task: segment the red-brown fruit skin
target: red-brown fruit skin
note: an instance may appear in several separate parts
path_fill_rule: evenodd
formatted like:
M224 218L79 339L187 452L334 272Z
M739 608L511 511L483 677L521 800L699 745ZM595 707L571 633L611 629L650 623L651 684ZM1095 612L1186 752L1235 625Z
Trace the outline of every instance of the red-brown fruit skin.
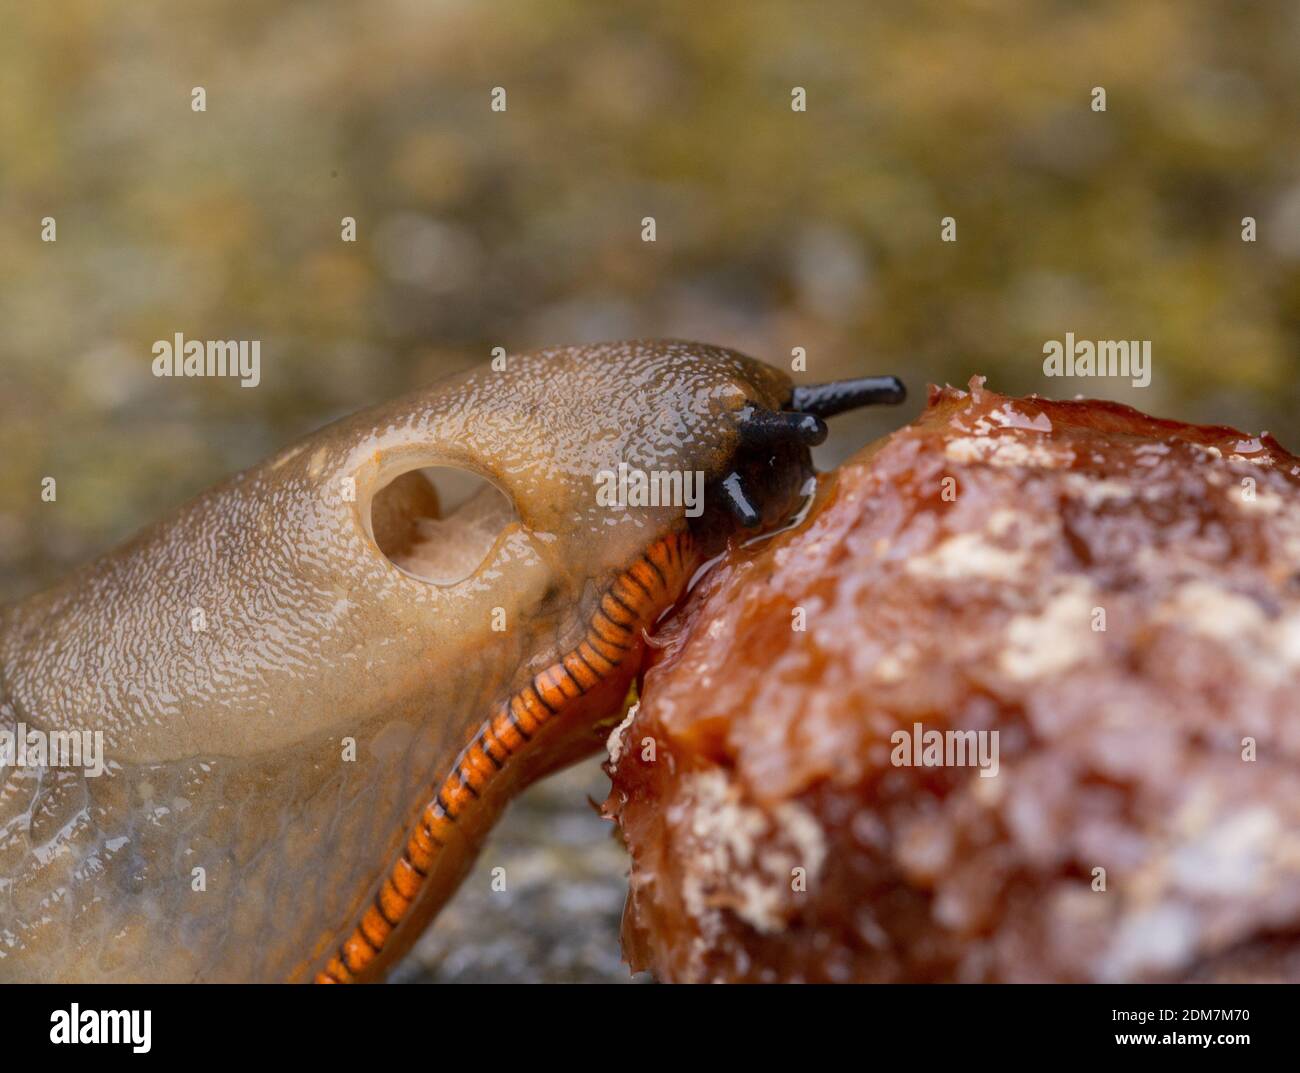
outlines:
M1300 980L1300 462L1269 437L1160 420L1112 403L1001 397L973 379L968 392L932 388L924 415L823 478L811 513L799 528L729 555L703 580L663 635L634 720L616 736L606 813L617 820L633 859L623 937L628 963L666 981L951 981ZM891 733L920 722L925 730L999 730L999 775L982 779L975 767L894 766Z

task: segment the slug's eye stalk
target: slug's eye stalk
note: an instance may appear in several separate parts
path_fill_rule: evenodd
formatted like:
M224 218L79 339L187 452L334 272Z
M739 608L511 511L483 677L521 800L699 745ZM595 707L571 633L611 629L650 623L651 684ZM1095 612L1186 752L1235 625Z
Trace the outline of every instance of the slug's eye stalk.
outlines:
M895 376L882 376L833 381L823 384L799 386L794 388L789 408L793 412L813 415L823 418L868 405L883 404L899 404L905 400L906 390L901 381Z

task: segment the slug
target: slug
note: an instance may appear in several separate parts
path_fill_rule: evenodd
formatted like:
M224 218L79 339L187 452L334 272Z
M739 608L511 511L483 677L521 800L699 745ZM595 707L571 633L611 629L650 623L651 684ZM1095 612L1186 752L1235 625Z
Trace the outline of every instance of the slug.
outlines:
M381 979L451 896L506 802L528 783L597 750L610 717L618 718L656 620L680 598L695 571L738 533L772 528L793 513L812 473L809 448L826 437L824 417L864 403L901 401L903 387L891 376L795 389L785 374L728 349L679 342L637 342L551 349L510 357L504 372L484 366L336 422L196 498L47 591L0 609L0 735L102 732L104 771L10 763L0 769L0 981L367 981ZM601 503L596 487L621 465L642 473L698 474L705 494L697 510L676 502ZM469 470L490 484L461 510L445 514L420 470L440 466Z

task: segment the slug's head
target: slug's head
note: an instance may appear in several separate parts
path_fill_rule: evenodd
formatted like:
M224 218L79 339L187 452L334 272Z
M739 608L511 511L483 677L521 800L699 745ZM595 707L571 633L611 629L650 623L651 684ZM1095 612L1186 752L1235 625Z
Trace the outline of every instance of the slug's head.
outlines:
M700 552L711 553L733 536L776 526L793 514L806 495L812 471L810 449L826 438L825 418L856 406L904 399L903 385L892 376L797 388L784 372L734 351L698 343L655 340L560 348L512 357L506 374L511 391L484 393L484 413L492 411L508 422L490 440L498 481L513 494L529 530L554 533L566 559L584 562L596 577L602 568L621 569L660 534L689 525Z
M361 428L383 430L381 443L363 434L343 470L356 475L359 501L399 470L435 465L463 465L493 482L514 503L521 530L534 550L577 588L623 569L659 536L689 527L701 552L714 551L733 535L776 525L796 511L812 473L810 448L825 438L827 416L868 403L902 401L903 385L891 377L796 388L783 372L732 350L697 343L656 340L555 348L510 356L502 369L480 366L464 376L360 417Z
M711 515L702 528L754 530L771 527L787 518L806 491L813 472L809 449L824 442L829 433L824 418L866 405L902 403L906 389L897 377L885 376L831 382L818 385L785 387L776 406L760 389L729 396L728 416L736 428L731 453L710 482Z

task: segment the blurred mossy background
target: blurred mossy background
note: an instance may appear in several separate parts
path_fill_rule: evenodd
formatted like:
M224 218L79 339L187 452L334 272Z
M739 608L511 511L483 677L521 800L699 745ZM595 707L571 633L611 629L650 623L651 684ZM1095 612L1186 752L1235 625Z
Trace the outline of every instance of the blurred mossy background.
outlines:
M634 336L677 336L733 346L777 364L804 346L810 379L896 371L914 391L906 409L841 418L821 459L827 465L920 409L926 381L963 383L977 371L1002 391L1116 397L1158 414L1269 430L1300 450L1300 6L1292 0L1239 3L1153 2L627 3L445 0L234 0L7 3L0 15L0 600L36 589L208 485L332 418L487 358L491 350ZM497 834L470 882L400 975L448 979L619 978L616 938L622 865L581 796L603 794L603 779L590 764L532 791ZM151 344L179 332L192 339L261 339L262 384L152 377ZM1070 331L1081 339L1151 339L1153 382L1044 379L1042 344ZM489 897L484 870L506 859L525 880L507 900ZM957 243L940 242L942 217L957 219ZM57 243L40 241L44 216L57 219ZM1258 242L1241 241L1244 216L1258 220ZM656 217L657 243L641 242L644 216ZM340 241L345 216L357 219L358 242ZM44 476L57 478L57 502L40 499ZM494 86L507 89L507 111L489 109ZM794 86L806 88L807 112L790 110ZM190 110L195 86L206 90L207 112ZM1090 108L1096 86L1108 95L1104 114Z
M508 349L615 337L678 336L731 345L779 364L806 347L810 379L895 370L913 387L912 413L928 380L962 382L981 371L1002 391L1109 395L1164 415L1266 428L1300 448L1300 8L1293 2L708 3L478 3L462 0L164 2L5 4L0 63L0 599L34 589L210 483L334 417ZM1154 381L1141 391L1115 380L1045 380L1041 346L1069 330L1079 338L1152 339ZM153 378L150 345L179 331L194 339L261 339L263 384ZM908 415L889 411L840 422L826 462ZM57 503L40 501L41 477L57 478ZM940 242L941 217L956 218L958 242ZM40 241L42 217L56 217L58 243ZM1241 241L1242 217L1258 219L1258 242ZM356 217L358 242L341 242L342 217ZM656 217L658 242L641 242L642 217ZM489 110L492 87L507 89L507 112ZM807 112L791 111L793 86L806 87ZM190 110L193 86L207 90L207 112ZM1092 87L1107 90L1107 112L1090 109Z

